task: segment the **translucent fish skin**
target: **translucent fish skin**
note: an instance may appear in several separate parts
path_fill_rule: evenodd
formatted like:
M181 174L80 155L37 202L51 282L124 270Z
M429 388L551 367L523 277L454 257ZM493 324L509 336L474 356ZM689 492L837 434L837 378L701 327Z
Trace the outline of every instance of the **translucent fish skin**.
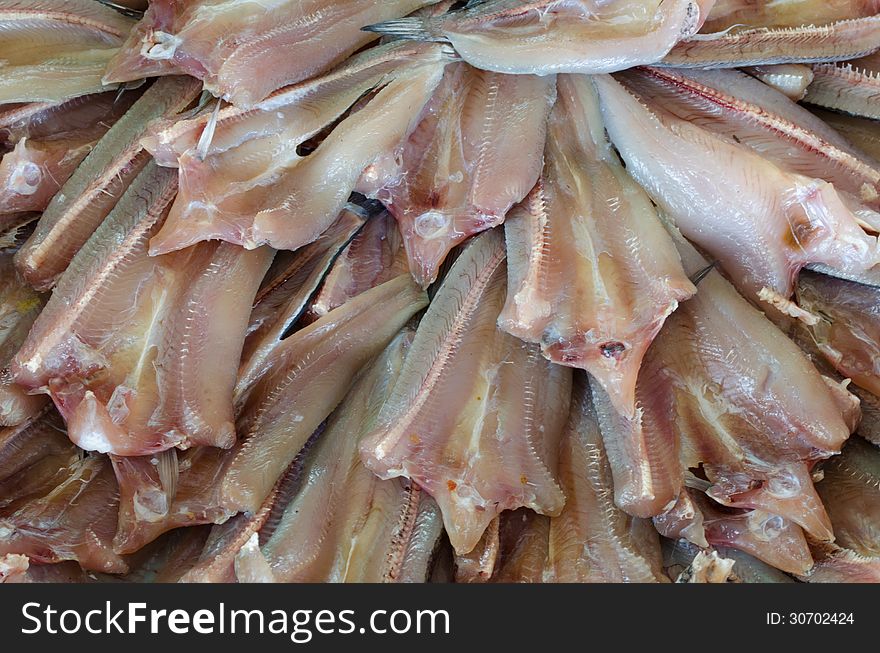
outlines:
M707 495L727 506L765 511L800 525L819 541L833 539L830 521L814 489L809 471L816 462L838 452L851 431L825 382L801 351L763 315L754 309L716 272L710 272L700 283L698 293L679 308L658 336L643 366L639 384L650 398L648 419L656 431L675 433L681 443L681 470L701 467L708 481ZM803 415L803 406L810 406L809 416Z
M369 196L381 200L399 222L412 274L424 288L435 280L441 264L451 249L473 235L501 223L510 208L525 197L540 175L547 118L556 98L555 76L507 75L477 70L462 62L447 66L443 79L422 112L418 125L399 152L388 153L393 162L385 170L381 164L365 170L361 190Z
M492 520L475 547L468 554L456 554L454 558L454 582L459 583L485 583L492 577L499 556L500 546L500 516Z
M9 377L8 366L24 342L31 327L45 304L45 299L19 280L16 276L11 256L7 255L0 255L0 366L5 371L0 374L0 426L10 426L20 424L41 411L46 403L46 397L26 394L25 389L14 383Z
M91 0L4 0L0 5L0 30L4 34L0 52L0 71L0 103L17 102L60 102L70 98L106 90L101 80L104 69L135 22L109 8Z
M435 44L392 44L365 52L326 76L281 90L249 112L227 107L215 117L201 116L158 135L150 148L162 164L180 167L181 192L162 231L151 242L151 254L165 253L208 239L221 239L250 248L267 243L278 249L296 249L314 240L331 225L347 202L365 168L386 152L393 151L415 126L415 120L437 84L450 55ZM366 93L366 101L342 118L311 153L305 154L300 146L343 116Z
M666 580L659 563L661 557L658 535L649 521L631 517L615 506L611 470L604 448L596 414L586 379L581 374L574 386L571 414L560 446L559 473L560 483L567 498L566 504L559 516L550 518L548 568L555 582L621 582L638 583L661 582Z
M383 349L411 317L426 305L427 298L407 276L401 276L366 292L286 339L273 352L266 366L266 371L251 391L245 410L256 416L249 421L247 437L234 450L222 484L222 494L227 508L243 511L256 511L283 472L292 462L310 436L347 393L358 370Z
M454 263L419 326L412 348L393 392L379 415L377 426L361 443L361 454L367 467L382 478L408 477L434 497L440 507L450 541L459 555L472 551L490 522L504 510L527 506L548 514L559 514L565 499L554 477L555 450L570 399L571 370L548 363L535 346L524 344L494 326L503 303L505 288L504 250L500 231L494 229L474 238Z
M43 211L51 199L67 180L97 141L130 106L137 97L138 92L129 92L117 97L115 93L97 94L74 99L61 105L37 111L14 124L3 125L4 120L0 117L0 133L12 141L18 139L13 150L5 154L0 162L0 214L14 212Z
M809 333L817 348L831 365L842 375L876 396L880 395L880 365L877 361L880 354L880 289L811 272L804 271L798 280L797 295L798 304L817 317L815 325L804 325L800 327Z
M75 255L114 207L122 195L150 159L139 142L151 121L176 114L192 102L199 94L199 85L194 79L174 77L161 80L148 89L102 138L48 204L35 231L22 248L16 259L16 265L21 275L33 286L42 289L50 289Z
M323 281L321 286L310 302L306 318L310 321L324 315L365 291L408 271L408 266L401 236L394 219L386 210L369 219L354 238L339 255Z
M780 64L824 62L845 60L867 55L880 48L880 37L877 30L880 25L880 15L872 15L862 18L844 19L823 25L806 25L793 28L781 28L769 29L762 27L697 35L681 40L663 59L662 64L676 67L723 68Z
M478 68L506 74L605 73L660 60L679 40L695 33L714 0L702 1L677 0L662 2L655 0L625 0L621 2L599 3L580 0L519 2L515 0L489 0L458 11L432 18L413 18L389 21L369 28L382 33L406 38L441 39L448 40L465 61Z
M626 162L628 172L641 184L682 232L718 261L743 294L752 300L764 288L790 298L797 273L805 264L822 263L846 271L865 271L880 261L876 239L867 235L830 183L784 171L748 149L655 108L649 109L610 77L597 77L605 124L612 141Z
M633 415L636 379L645 351L669 314L696 290L682 269L677 252L646 194L627 174L606 140L596 93L588 76L563 75L558 78L559 97L551 115L542 180L525 202L513 211L504 224L508 256L508 296L498 322L502 329L529 342L540 344L543 352L551 361L588 370L604 387L618 411L629 416Z
M251 107L277 89L324 72L377 37L361 30L361 26L407 14L427 4L427 0L395 0L384 2L357 0L353 2L312 0L273 0L267 3L242 3L235 0L198 0L194 2L175 0L157 0L151 3L143 19L133 31L120 52L110 63L104 79L109 83L177 73L189 74L204 81L206 89L237 106Z
M546 571L549 542L550 518L528 509L520 509L502 514L500 528L500 548L499 557L491 582L504 583L535 583L544 582L548 577Z
M859 437L852 437L843 450L841 454L825 462L822 468L825 477L817 485L817 489L827 509L834 527L837 544L860 555L868 557L880 557L880 450Z
M755 2L751 0L717 0L701 30L706 33L721 32L733 26L766 27L800 27L806 25L821 25L845 19L871 16L880 13L880 3L876 0L784 0L772 2Z
M875 53L866 57L849 61L841 64L818 64L813 67L814 78L807 90L805 101L809 103L867 118L880 119L880 109L876 108L877 100L880 95L880 54Z
M179 527L226 522L235 513L222 507L219 495L219 487L225 463L228 459L228 451L212 447L199 446L177 454L173 460L180 470L175 487L168 487L159 471L156 456L111 457L120 493L117 528L113 540L113 549L122 555L137 551L168 531Z
M363 218L352 211L346 209L331 227L312 243L292 253L279 253L264 283L257 295L250 318L237 376L234 397L236 406L242 407L250 390L265 371L266 364L272 353L289 333L304 311L309 298L313 295L336 257L363 224Z
M13 374L29 390L49 393L68 422L70 438L85 449L120 455L145 455L172 447L196 444L231 447L235 440L231 400L235 378L237 354L242 346L252 300L274 253L267 249L250 252L224 244L209 243L168 257L150 258L146 252L147 239L156 229L176 190L174 174L151 165L144 170L105 221L72 262L13 364ZM222 357L212 355L207 347L221 347L231 355ZM214 309L224 314L224 321L212 319Z
M118 492L109 462L104 456L90 456L81 461L76 461L68 469L69 476L48 493L28 501L13 511L0 511L0 555L11 553L25 554L33 560L42 563L52 563L68 560L78 561L84 568L109 573L125 573L128 565L112 550L110 543L116 527L116 511L118 503Z
M654 68L645 68L621 74L622 81L648 102L682 119L750 148L784 170L830 182L840 194L847 193L855 204L861 204L873 210L880 208L880 165L859 153L840 136L806 110L755 80L737 71L679 71ZM880 230L880 225L875 223L872 230Z
M401 480L380 480L361 464L358 451L359 434L372 421L400 370L413 333L405 331L394 338L382 354L364 369L344 401L329 419L326 428L306 454L302 471L302 484L259 547L241 549L236 563L239 581L306 582L390 582L400 579L409 542L415 529L421 503L431 499L416 486Z

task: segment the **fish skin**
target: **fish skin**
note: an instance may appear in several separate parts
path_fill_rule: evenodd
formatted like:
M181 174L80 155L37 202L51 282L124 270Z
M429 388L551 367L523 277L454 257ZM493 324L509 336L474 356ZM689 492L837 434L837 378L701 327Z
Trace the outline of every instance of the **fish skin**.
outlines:
M824 357L843 377L851 379L853 383L876 396L880 394L880 366L875 362L880 354L880 310L877 305L880 294L880 290L872 287L807 271L798 278L797 295L798 304L818 318L814 325L800 325L809 335L811 340Z
M880 583L880 560L876 557L866 557L849 550L838 547L828 547L809 572L799 574L799 578L805 582L816 583Z
M822 263L846 271L860 272L872 268L880 259L876 238L866 235L830 183L786 172L757 154L656 108L648 108L610 77L596 77L607 130L630 172L682 232L717 260L744 295L753 300L764 287L788 299L792 294L797 273L805 264ZM749 196L744 198L738 189L749 189Z
M343 398L353 382L356 372L382 349L415 313L425 307L428 297L406 276L401 276L362 294L286 339L273 352L267 363L267 371L252 389L244 410L252 413L247 434L241 443L234 448L222 485L223 504L231 510L254 511L258 509L283 471L294 459L310 436Z
M0 5L0 30L5 34L0 49L1 70L0 81L0 103L21 102L56 102L109 89L101 81L103 70L135 22L111 9L89 0L4 0Z
M170 128L146 143L162 164L180 167L181 192L162 231L151 241L151 254L165 253L208 239L221 239L250 248L267 243L278 249L296 249L314 240L327 229L346 204L364 169L387 151L394 150L413 128L414 122L433 91L450 56L442 47L431 44L391 44L367 51L323 77L283 89L250 111L231 108L220 110L215 121L204 115ZM330 125L335 125L314 151L304 156L298 148ZM213 123L213 137L207 146L200 148L198 143ZM367 102L346 113L366 93Z
M500 547L499 558L491 583L541 583L550 578L546 571L549 546L549 538L550 518L536 513L528 508L502 513L500 528Z
M68 476L46 494L34 498L12 511L0 511L0 556L12 553L25 554L36 562L47 563L75 560L86 569L108 573L125 573L128 567L124 560L114 553L110 544L116 525L116 510L118 503L118 492L109 461L103 456L91 456L75 461L67 470Z
M507 75L477 70L464 63L454 63L447 66L444 76L422 113L418 125L399 151L392 152L365 171L358 188L368 196L381 200L397 220L403 237L410 268L417 282L425 288L436 279L441 264L452 248L474 234L501 224L510 208L525 197L539 177L548 115L556 99L555 76Z
M8 368L13 358L23 344L31 327L45 305L46 298L35 292L16 277L11 255L0 253L0 426L14 426L27 421L42 411L47 402L46 396L27 394L24 388L14 383Z
M571 370L548 363L535 346L528 345L498 330L495 323L503 302L505 287L504 249L500 230L490 230L472 239L450 269L422 320L401 375L380 414L376 428L361 441L361 456L368 468L385 480L402 476L410 478L435 498L441 510L449 539L458 554L466 554L474 548L491 521L504 510L527 505L547 514L559 514L565 499L554 477L556 440L560 436L570 396Z
M405 573L406 556L416 529L421 506L428 497L415 485L396 479L384 481L377 478L361 464L358 452L359 435L372 423L399 371L412 339L412 331L405 330L396 336L381 354L363 370L346 398L329 419L322 433L304 456L300 486L270 527L263 526L254 546L245 545L236 557L236 575L243 582L398 582ZM432 529L439 540L440 529ZM439 513L433 519L439 525ZM422 569L422 581L428 570Z
M875 162L880 161L880 125L877 121L843 114L811 106L811 112L842 135L851 146L859 152L863 159Z
M861 18L843 19L828 24L778 28L759 27L740 30L730 30L707 34L701 33L682 40L665 56L659 65L676 67L717 68L727 68L781 64L827 62L846 60L868 55L880 48L880 37L878 33L880 18L879 14Z
M560 75L558 79L559 97L551 115L542 179L524 203L513 210L504 224L508 255L508 296L499 320L500 327L512 335L540 345L545 356L555 363L586 369L601 383L618 411L630 418L634 413L636 379L642 358L667 316L696 290L683 271L674 246L644 190L629 177L606 140L596 92L587 76Z
M454 559L454 583L484 583L490 580L495 570L499 555L500 545L500 516L494 518L485 531L476 546L469 552L465 554L455 554Z
M874 119L880 119L880 112L877 108L877 101L880 96L880 54L875 53L865 57L837 64L817 64L813 66L814 79L807 89L805 102L854 115Z
M852 437L840 454L826 461L822 466L823 478L817 485L818 492L828 511L836 536L835 543L862 556L880 558L880 450L860 437Z
M369 26L369 30L402 38L449 41L465 61L478 68L508 74L607 73L660 60L679 40L695 33L715 0L677 0L662 2L651 0L631 0L624 2L598 3L581 0L549 1L488 0L442 16L406 18Z
M276 255L275 264L279 273L257 293L251 314L236 380L234 402L237 407L243 406L251 388L261 377L264 372L264 366L274 350L290 332L303 314L310 297L314 294L341 250L364 224L363 218L353 211L346 209L340 215L336 222L316 240L291 254L282 252ZM274 273L270 268L269 275Z
M78 251L112 210L128 187L149 161L149 156L138 142L152 120L175 115L197 97L200 85L194 80L181 77L163 79L148 89L102 138L48 204L34 232L17 255L16 264L20 274L34 287L45 290L51 288Z
M871 16L880 13L880 2L876 0L785 0L770 2L756 2L752 0L717 0L707 19L702 31L710 33L723 31L733 27L789 27L794 28L806 25L821 25L845 19Z

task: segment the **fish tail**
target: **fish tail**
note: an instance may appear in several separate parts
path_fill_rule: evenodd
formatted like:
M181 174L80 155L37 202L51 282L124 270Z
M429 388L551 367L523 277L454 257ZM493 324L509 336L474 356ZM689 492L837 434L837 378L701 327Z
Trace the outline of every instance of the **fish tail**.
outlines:
M363 31L367 31L408 40L443 42L449 41L439 31L432 29L432 23L422 18L416 17L400 18L362 27Z

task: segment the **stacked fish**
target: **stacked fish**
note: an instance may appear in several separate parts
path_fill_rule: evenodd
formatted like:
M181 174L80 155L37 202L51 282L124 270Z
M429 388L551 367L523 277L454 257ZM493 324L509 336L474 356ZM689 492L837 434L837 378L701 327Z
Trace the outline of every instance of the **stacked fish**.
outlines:
M392 582L779 582L880 581L880 56L880 0L159 0L119 4L98 0L0 0L0 579L9 581Z

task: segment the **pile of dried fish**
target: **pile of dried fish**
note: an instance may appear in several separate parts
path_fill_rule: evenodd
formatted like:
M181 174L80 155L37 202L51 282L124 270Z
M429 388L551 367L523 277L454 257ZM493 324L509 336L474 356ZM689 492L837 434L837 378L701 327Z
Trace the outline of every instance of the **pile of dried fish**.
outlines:
M262 582L879 582L880 569L880 1L876 0L352 0L190 1L0 0L0 582Z

